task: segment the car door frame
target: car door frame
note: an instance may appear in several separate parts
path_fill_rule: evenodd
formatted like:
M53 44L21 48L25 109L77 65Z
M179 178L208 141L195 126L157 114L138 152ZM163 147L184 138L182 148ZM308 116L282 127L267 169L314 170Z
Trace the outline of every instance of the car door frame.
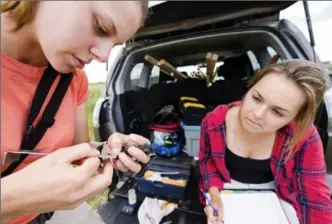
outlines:
M331 81L323 64L320 60L318 55L316 51L312 47L310 43L300 29L296 26L289 20L284 19L279 22L278 27L279 30L293 47L295 51L299 53L299 58L305 59L319 64L327 81L328 88L332 88L331 85ZM327 128L328 136L328 142L325 154L325 161L328 167L332 169L332 132ZM328 109L327 103L324 99L325 105ZM328 110L328 114L332 112Z

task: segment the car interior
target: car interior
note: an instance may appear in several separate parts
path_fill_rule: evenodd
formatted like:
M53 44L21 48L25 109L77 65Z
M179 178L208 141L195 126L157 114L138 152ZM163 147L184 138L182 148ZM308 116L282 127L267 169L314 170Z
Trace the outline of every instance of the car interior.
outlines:
M118 82L123 82L119 87L121 93L120 100L125 132L141 134L147 137L150 136L149 124L156 113L166 105L172 105L177 109L181 96L193 97L199 100L209 111L221 104L225 104L241 99L246 91L248 81L256 71L276 62L276 55L281 60L288 57L288 52L284 48L284 43L280 43L280 38L276 38L277 33L261 29L247 29L240 32L236 31L221 32L220 34L200 36L195 38L185 39L143 47L127 56L126 62L128 66L123 66L122 74L131 74L119 76ZM203 68L213 70L213 79L208 86L206 79L198 77L197 72ZM327 122L325 105L316 117L325 130ZM207 66L207 57L208 53L216 55L216 60L212 66ZM157 64L164 61L172 67L174 72L167 72L162 63ZM195 67L194 71L190 72L184 70L185 67ZM322 134L323 141L327 144L327 137ZM179 75L173 75L180 72L185 78Z

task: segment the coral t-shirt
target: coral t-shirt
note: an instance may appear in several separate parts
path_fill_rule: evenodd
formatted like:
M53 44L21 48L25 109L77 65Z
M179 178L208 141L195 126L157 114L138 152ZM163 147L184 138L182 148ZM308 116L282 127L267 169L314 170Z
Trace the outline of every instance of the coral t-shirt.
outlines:
M2 52L1 55L1 159L6 151L15 151L19 150L22 138L25 132L28 115L35 91L46 67L38 68L22 63L10 57ZM73 145L75 134L75 117L77 107L85 102L88 96L88 81L86 75L83 70L76 70L72 81L54 118L55 122L47 131L35 149L40 151L51 152L64 147ZM51 97L60 78L59 75L50 90L45 102L36 120L35 119L34 125L39 121L44 110ZM31 214L19 218L10 224L27 223L36 217L39 214ZM21 169L38 158L28 156L15 171ZM7 165L1 165L1 173L9 166Z

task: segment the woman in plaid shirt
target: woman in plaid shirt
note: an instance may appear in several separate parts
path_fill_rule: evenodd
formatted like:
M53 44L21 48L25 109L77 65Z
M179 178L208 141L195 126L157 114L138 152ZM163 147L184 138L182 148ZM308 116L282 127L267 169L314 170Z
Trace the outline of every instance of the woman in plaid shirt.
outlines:
M287 215L291 222L305 224L323 224L332 223L332 205L330 189L326 181L326 168L321 140L316 129L313 124L316 110L323 98L326 88L326 83L321 70L316 64L303 60L292 60L271 66L258 72L252 79L249 85L249 90L241 101L219 106L205 116L201 126L200 151L199 155L201 176L200 187L211 195L212 204L218 208L219 217L214 217L210 206L205 207L205 212L210 221L221 221L223 208L219 193L222 189L231 188L274 188L287 210ZM202 197L201 201L205 206L205 201Z

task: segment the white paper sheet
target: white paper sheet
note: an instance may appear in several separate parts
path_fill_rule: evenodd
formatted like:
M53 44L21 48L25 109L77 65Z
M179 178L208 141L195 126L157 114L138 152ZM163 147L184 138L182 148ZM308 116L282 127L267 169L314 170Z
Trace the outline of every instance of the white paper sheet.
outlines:
M221 196L224 207L224 223L227 224L289 224L288 220L284 212L280 202L277 196L274 192L266 192L244 193L221 193Z

